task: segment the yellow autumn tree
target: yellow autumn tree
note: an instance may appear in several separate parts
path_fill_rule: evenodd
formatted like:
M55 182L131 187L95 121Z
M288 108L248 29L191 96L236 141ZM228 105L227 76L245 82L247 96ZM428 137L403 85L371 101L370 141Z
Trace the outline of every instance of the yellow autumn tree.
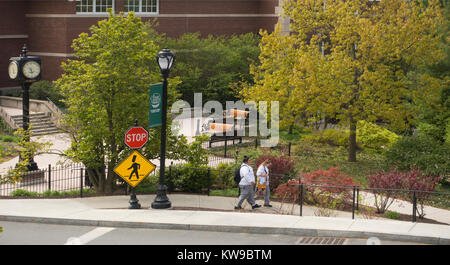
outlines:
M280 101L280 124L293 124L302 116L319 114L322 118L326 116L336 118L342 127L349 127L350 134L349 161L356 161L356 125L359 120L386 122L393 130L403 130L408 127L414 116L413 105L416 99L426 100L436 98L441 82L433 77L418 70L438 60L443 55L439 47L439 27L442 23L442 11L437 0L430 0L425 3L418 1L394 0L379 1L353 0L340 1L332 0L284 0L284 14L290 18L290 35L282 35L279 24L273 33L262 32L260 64L252 67L252 73L255 79L255 85L244 88L241 94L246 101L273 100Z

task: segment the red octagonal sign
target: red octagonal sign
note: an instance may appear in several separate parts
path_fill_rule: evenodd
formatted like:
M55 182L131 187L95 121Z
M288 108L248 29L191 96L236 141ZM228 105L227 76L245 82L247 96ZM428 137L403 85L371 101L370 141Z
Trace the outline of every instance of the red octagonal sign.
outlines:
M132 149L138 149L142 147L147 143L148 139L148 132L142 127L131 127L125 134L125 144Z

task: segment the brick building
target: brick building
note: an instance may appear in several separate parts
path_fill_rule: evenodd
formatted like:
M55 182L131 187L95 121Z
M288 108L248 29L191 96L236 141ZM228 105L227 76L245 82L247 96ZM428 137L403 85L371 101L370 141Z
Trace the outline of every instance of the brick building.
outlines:
M18 56L23 45L27 44L29 54L42 57L43 68L43 80L55 80L62 72L60 65L62 61L72 56L71 42L82 32L87 32L90 26L107 17L106 9L112 7L115 13L133 11L144 20L157 18L159 25L157 29L170 37L176 37L186 32L200 32L204 35L213 34L237 34L251 32L257 33L261 28L272 31L279 18L278 11L281 0L0 0L0 90L18 86L9 80L7 69L10 57Z

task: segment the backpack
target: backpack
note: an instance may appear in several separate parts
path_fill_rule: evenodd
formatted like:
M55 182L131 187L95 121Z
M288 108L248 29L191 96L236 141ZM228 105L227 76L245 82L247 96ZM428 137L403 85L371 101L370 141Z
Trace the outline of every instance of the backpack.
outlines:
M241 178L240 171L241 167L240 167L236 169L234 175L234 180L237 184L238 186L241 180Z

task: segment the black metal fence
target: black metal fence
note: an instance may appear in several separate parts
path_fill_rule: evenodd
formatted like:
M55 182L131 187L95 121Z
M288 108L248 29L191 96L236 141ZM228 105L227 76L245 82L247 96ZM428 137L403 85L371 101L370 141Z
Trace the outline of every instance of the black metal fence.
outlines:
M29 194L36 196L44 196L45 193L58 192L79 191L80 196L83 197L83 190L90 187L89 179L88 179L85 166L81 163L74 163L74 164L55 166L47 165L49 167L34 171L31 171L24 175L22 177L20 181L14 184L4 184L0 185L0 196L23 196Z
M315 194L315 196L329 196L335 199L341 194L347 193L350 196L343 196L337 199L341 201L343 205L351 205L352 219L355 219L355 212L359 212L361 207L360 201L362 193L366 197L373 197L369 204L364 204L364 207L372 207L378 213L383 213L387 212L390 206L397 201L401 203L405 206L404 201L411 203L410 213L412 222L417 222L417 217L422 218L426 215L423 207L432 206L440 208L450 209L450 193L425 191L419 190L396 189L366 188L358 186L343 186L326 183L317 184L307 183L302 183L300 179L295 183L288 184L291 186L298 186L297 196L300 209L299 214L303 217L303 207L306 201L314 201L308 194Z

